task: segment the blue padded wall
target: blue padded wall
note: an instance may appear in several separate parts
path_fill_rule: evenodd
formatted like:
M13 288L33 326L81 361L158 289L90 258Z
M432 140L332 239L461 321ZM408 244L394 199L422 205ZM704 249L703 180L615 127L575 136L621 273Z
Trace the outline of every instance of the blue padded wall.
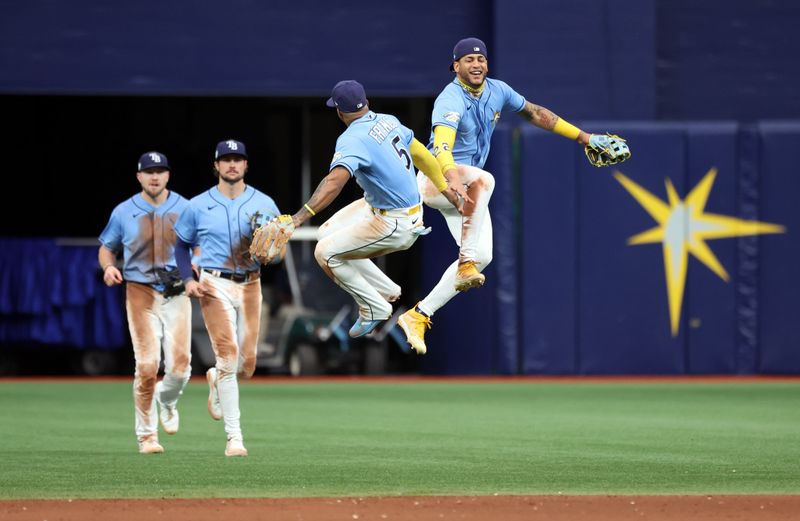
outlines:
M736 322L737 238L725 238L705 242L728 274L729 278L726 282L695 258L690 255L684 307L687 347L686 373L695 374L736 373L740 367L736 347ZM696 123L687 126L687 149L686 175L688 182L685 192L680 194L683 199L703 180L711 168L717 168L717 173L704 212L737 217L737 145L738 125L731 123L706 124Z
M521 189L519 193L521 220L520 246L522 250L520 287L522 371L527 374L573 374L578 368L576 336L577 319L576 314L577 266L576 219L577 215L576 144L553 134L527 125L521 129Z
M493 256L491 276L496 277L496 284L492 286L494 294L487 294L484 287L478 296L489 306L493 301L495 332L492 344L493 360L492 372L496 374L517 374L520 370L519 350L520 310L524 308L520 302L520 277L525 264L521 262L520 230L520 211L519 198L521 181L518 177L518 170L514 165L514 158L519 139L508 122L498 124L494 132L491 153L485 167L495 177L495 188L490 205L490 212L493 228Z
M584 160L578 164L578 298L580 370L582 374L675 374L683 372L685 355L684 324L676 338L670 335L662 248L660 243L630 246L625 243L632 236L654 227L656 223L611 175L614 168L597 169ZM612 130L627 138L635 156L617 169L661 200L666 200L665 179L669 176L680 194L685 192L686 137L681 125L621 124L597 122L581 124L588 131Z
M733 122L701 123L594 122L582 122L580 127L593 131L612 130L628 138L634 157L617 169L589 167L579 146L534 128L521 129L521 227L523 232L521 265L520 326L521 373L530 374L710 374L797 373L800 367L797 345L800 340L800 287L790 273L800 259L800 247L787 235L800 221L792 153L800 139L800 123L765 123L752 130ZM727 281L692 253L687 254L687 274L677 333L672 336L662 242L628 245L627 239L657 226L655 218L611 175L616 169L666 206L683 204L714 167L717 171L702 212L706 214L744 220L760 220L788 227L788 233L740 237L726 236L705 240L709 253L727 275ZM674 187L676 199L671 204L665 183L668 178ZM694 230L684 224L678 235L688 241Z
M759 275L761 284L758 290L759 300L759 341L760 353L758 372L800 374L800 279L797 275L797 270L800 265L800 243L795 235L800 228L800 206L797 201L800 190L800 176L798 176L797 151L800 144L800 122L762 123L758 128L762 146L760 166L761 177L760 220L785 225L787 235L767 235L759 237L757 245L761 260Z

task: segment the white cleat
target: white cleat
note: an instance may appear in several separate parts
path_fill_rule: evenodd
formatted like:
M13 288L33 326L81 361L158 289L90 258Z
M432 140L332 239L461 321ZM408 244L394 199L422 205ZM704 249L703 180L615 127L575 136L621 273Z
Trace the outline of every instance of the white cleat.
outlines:
M225 456L230 457L243 457L248 455L247 449L245 448L241 439L232 438L227 441L225 452Z
M159 417L163 430L168 434L172 435L178 432L179 426L179 416L176 404L168 405L162 402L160 398L163 385L162 382L157 382L155 389L154 396L159 408Z
M217 385L217 369L213 367L206 372L206 378L209 386L208 409L210 416L215 420L221 420L223 416Z
M144 454L159 454L164 452L164 448L159 444L158 440L157 435L153 434L153 435L146 436L139 439L138 444L139 449L139 453Z

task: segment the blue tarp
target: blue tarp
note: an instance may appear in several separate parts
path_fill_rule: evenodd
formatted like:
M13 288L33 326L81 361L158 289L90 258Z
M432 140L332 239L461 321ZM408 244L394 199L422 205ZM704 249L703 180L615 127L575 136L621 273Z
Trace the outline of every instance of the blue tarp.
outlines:
M125 345L124 297L121 287L108 288L103 283L98 271L96 246L64 246L56 239L19 239L1 238L0 243L0 344L27 343L57 344L80 348L112 349Z

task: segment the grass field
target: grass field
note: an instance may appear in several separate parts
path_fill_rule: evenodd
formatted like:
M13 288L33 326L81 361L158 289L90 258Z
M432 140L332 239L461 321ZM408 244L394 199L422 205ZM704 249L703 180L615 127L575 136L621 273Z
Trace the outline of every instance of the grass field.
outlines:
M0 498L252 497L541 494L800 494L800 382L687 383L490 381L486 382L390 381L276 383L268 379L241 385L242 421L249 458L224 458L225 437L222 424L211 420L206 411L207 388L201 379L191 382L180 402L181 430L176 436L160 435L165 454L141 456L136 451L130 381L0 382L0 435L3 445L0 463Z

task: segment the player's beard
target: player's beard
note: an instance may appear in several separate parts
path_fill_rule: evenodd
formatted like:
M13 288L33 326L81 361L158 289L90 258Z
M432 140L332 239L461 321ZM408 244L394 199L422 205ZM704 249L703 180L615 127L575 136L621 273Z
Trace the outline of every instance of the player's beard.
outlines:
M220 178L225 182L232 185L237 183L241 181L244 177L246 170L239 172L234 172L236 173L230 172L220 173Z
M459 69L457 73L459 81L465 85L467 85L473 89L479 89L484 83L488 74L488 67L485 67L480 70L479 79L480 80L476 80L470 72L470 66L464 66L463 69Z
M475 89L480 88L483 84L485 80L486 76L486 71L481 71L479 80L476 80L471 74L467 74L466 77L462 81L471 87Z

